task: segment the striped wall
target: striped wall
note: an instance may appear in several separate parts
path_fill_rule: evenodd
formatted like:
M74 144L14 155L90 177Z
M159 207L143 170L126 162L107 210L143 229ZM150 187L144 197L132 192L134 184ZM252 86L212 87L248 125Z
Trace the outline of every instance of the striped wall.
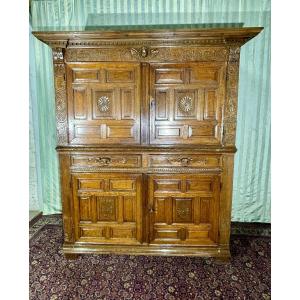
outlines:
M106 25L121 24L177 24L200 23L242 23L246 26L265 26L265 31L242 47L241 55L238 118L237 145L238 150L235 160L233 211L232 219L236 221L253 222L270 222L270 45L270 0L159 0L153 1L113 0L107 1L101 0L41 0L31 2L31 24L33 29L37 29L42 26L61 27L78 30L83 29L87 23L97 25L104 21ZM30 41L30 56L31 126L33 138L30 152L31 158L30 188L31 202L35 201L41 203L44 214L57 213L61 211L58 176L58 163L55 151L55 120L53 78L53 72L50 49L31 36ZM122 13L120 17L101 19L95 14L113 14Z

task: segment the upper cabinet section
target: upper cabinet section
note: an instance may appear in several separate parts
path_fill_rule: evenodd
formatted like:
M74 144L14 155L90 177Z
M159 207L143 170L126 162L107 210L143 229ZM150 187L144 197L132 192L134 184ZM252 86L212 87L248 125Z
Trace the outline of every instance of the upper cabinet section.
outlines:
M199 29L191 27L190 29L170 28L149 30L109 30L72 32L34 32L35 36L52 48L53 54L56 101L56 115L58 146L89 145L119 145L123 144L142 145L198 145L206 147L235 149L239 64L240 47L259 33L263 28L231 28Z
M116 144L120 143L135 144L140 142L140 95L139 91L140 79L140 68L139 64L133 63L75 63L67 65L68 110L69 124L69 144Z

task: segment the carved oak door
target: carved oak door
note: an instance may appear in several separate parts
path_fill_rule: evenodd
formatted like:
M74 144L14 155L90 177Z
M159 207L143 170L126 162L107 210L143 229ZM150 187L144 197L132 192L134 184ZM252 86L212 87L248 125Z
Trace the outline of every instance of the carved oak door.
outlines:
M170 64L151 64L150 80L151 84L150 115L150 124L151 128L150 141L153 144L175 144L179 143L192 144L221 144L222 116L224 93L224 83L225 69L223 63L211 62L202 62L200 63Z
M169 174L165 175L153 175L149 176L149 201L150 237L150 244L196 245L216 245L218 241L219 196L220 188L220 178L216 175L182 175Z
M142 231L141 222L142 216L141 193L141 175L127 174L79 174L73 175L73 198L75 234L75 242L84 243L115 244L119 243L124 244L139 244L142 240Z
M140 65L137 63L114 63L105 62L101 63L67 63L67 70L68 104L69 130L69 142L72 144L112 144L119 143L136 144L140 142Z

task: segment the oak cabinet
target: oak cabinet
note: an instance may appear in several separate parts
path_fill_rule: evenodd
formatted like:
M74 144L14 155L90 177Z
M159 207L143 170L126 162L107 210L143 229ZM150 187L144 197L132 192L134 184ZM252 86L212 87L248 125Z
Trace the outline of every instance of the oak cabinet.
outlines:
M263 28L240 28L145 30L62 32L34 32L35 36L50 46L53 52L57 134L57 149L59 157L63 212L64 240L63 249L66 255L88 253L116 253L123 254L212 256L222 259L230 258L229 243L230 229L233 168L235 144L238 80L240 47L260 32Z

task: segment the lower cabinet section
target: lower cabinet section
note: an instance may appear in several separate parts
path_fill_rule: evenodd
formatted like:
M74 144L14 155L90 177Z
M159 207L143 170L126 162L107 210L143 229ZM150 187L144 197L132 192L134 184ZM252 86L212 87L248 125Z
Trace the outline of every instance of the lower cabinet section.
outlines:
M141 175L105 174L77 174L72 176L73 180L73 197L75 236L76 242L85 243L118 244L138 244L142 242L142 227L141 223L142 219L141 188Z
M144 183L142 187L142 174L100 173L77 173L72 175L74 235L76 244L135 245L139 244L182 246L218 246L219 209L220 193L220 175L214 175L178 174L144 175Z

